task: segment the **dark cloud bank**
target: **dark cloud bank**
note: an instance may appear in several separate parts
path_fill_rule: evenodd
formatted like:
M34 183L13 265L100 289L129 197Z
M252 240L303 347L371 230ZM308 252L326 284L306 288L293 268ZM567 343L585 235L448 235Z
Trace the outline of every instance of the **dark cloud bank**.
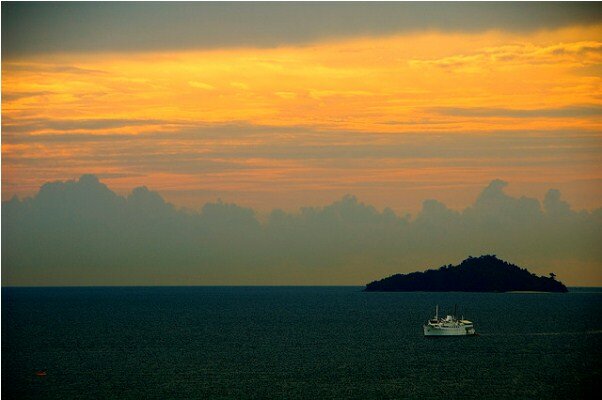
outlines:
M564 2L534 2L530 3L496 2L421 2L417 3L405 2L368 3L356 2L295 2L240 2L219 3L195 2L2 2L2 57L8 57L50 52L145 51L168 49L188 49L251 46L274 46L303 43L317 39L361 35L378 35L425 30L473 32L494 29L522 32L570 25L599 23L602 10L596 3Z
M118 196L92 175L84 175L77 181L55 182L44 184L35 197L22 200L15 198L2 204L2 285L201 284L360 284L397 272L404 272L456 262L469 255L493 253L543 274L554 270L564 282L586 283L588 279L598 279L601 262L602 210L574 212L555 189L548 191L542 204L535 198L514 198L504 193L505 182L496 179L487 186L472 205L461 212L452 210L436 200L426 200L416 217L396 215L390 208L379 211L349 195L325 207L301 209L294 214L275 209L265 220L259 219L251 209L221 202L205 204L200 213L180 210L165 202L158 193L139 186L126 197Z

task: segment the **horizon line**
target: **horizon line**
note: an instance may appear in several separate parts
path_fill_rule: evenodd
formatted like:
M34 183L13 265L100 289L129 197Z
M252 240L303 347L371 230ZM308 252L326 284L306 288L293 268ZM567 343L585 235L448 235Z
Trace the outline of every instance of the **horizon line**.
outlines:
M130 285L41 285L37 286L31 285L1 285L1 289L10 288L95 288L173 288L177 287L190 288L194 287L207 288L288 288L330 288L328 287L347 288L363 287L367 285L318 285L297 285L293 284L289 285L239 285L235 284L227 285L142 285L132 284ZM512 293L510 292L503 292L451 291L399 291L381 292L384 293L475 293ZM565 287L574 289L583 288L597 288L602 289L602 286L567 286ZM553 292L536 292L539 293L555 293ZM520 293L520 291L514 291L514 293Z

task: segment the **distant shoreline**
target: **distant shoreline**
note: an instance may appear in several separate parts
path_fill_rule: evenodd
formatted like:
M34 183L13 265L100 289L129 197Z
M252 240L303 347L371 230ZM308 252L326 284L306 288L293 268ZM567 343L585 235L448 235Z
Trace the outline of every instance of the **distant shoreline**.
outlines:
M504 293L517 294L542 294L555 293L555 292L537 291L508 291Z

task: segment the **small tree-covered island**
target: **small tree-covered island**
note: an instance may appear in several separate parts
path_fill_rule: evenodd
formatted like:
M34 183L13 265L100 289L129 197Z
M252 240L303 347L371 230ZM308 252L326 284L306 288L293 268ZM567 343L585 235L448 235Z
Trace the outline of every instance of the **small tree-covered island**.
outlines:
M434 292L447 291L472 292L500 292L523 291L546 292L568 292L567 287L555 278L555 274L550 273L549 277L536 275L525 269L509 263L498 258L494 255L485 255L478 257L469 257L456 266L449 265L443 266L436 270L429 270L422 272L415 272L407 274L398 274L367 284L364 291L381 291L385 292L402 291L430 291Z

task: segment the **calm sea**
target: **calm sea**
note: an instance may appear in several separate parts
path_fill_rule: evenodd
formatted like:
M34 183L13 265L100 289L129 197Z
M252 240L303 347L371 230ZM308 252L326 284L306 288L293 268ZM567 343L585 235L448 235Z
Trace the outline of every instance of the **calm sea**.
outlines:
M363 293L360 287L123 287L115 288L2 288L2 396L11 399L245 399L249 398L324 399L384 399L415 398L451 399L584 398L602 380L602 289L573 289L567 294L390 293ZM458 303L466 318L475 321L480 337L427 339L422 336L422 323L432 315L436 304L448 312ZM47 377L36 376L37 370L47 370Z

